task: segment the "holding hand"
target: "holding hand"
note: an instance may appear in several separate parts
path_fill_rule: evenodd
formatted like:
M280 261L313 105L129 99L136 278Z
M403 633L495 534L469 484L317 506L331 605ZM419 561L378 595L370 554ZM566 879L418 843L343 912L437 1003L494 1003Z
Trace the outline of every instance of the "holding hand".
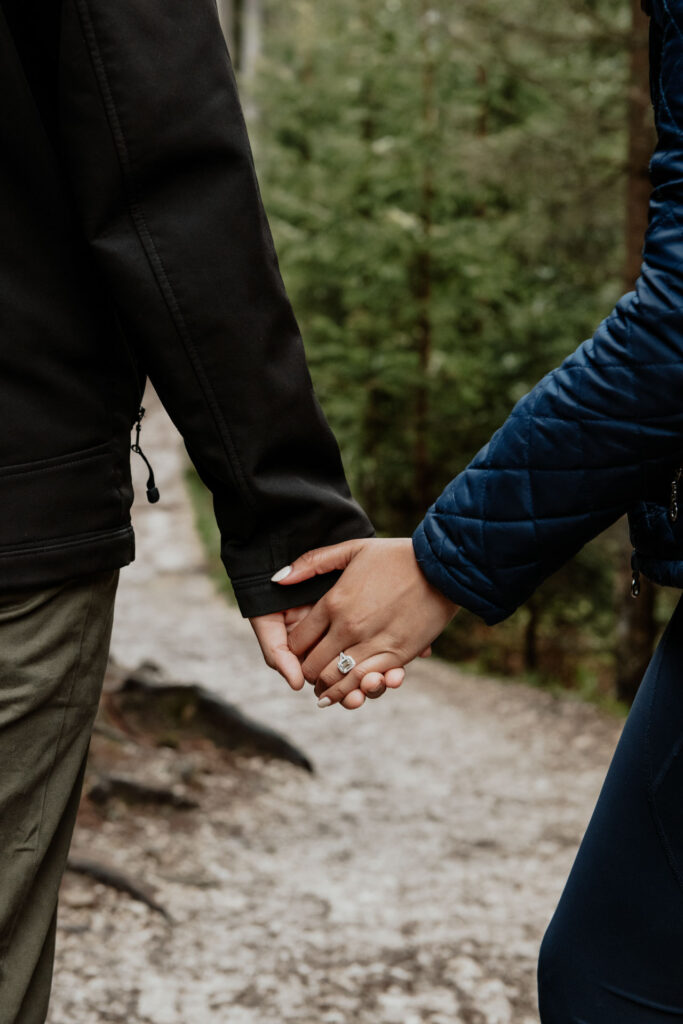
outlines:
M288 633L289 648L300 661L303 677L316 685L322 708L343 700L346 706L360 706L362 693L350 704L346 703L368 677L387 674L406 664L425 651L457 612L458 607L427 581L419 568L410 538L392 539L370 539L350 541L308 552L276 575L275 581L284 587L333 570L345 570L340 580ZM342 650L356 665L345 675L337 665Z
M290 648L288 637L297 624L312 610L313 605L306 605L255 617L250 619L267 665L280 673L293 690L300 690L306 685L300 662ZM406 676L403 668L396 667L383 674L375 672L369 673L362 681L361 687L344 698L343 705L349 709L359 708L367 698L374 699L382 695L388 687L395 688L400 686Z

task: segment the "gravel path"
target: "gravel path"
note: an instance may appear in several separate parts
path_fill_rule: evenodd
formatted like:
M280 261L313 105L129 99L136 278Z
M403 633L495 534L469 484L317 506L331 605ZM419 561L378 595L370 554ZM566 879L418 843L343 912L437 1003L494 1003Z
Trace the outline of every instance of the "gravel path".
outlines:
M76 830L74 852L102 859L150 882L175 921L171 926L147 907L86 880L67 875L60 912L56 974L50 1024L532 1024L537 1021L534 989L537 948L574 856L619 732L619 723L594 709L522 686L473 677L437 661L416 664L402 690L356 712L317 709L310 691L296 696L261 661L249 625L215 593L205 574L182 478L183 450L157 402L149 401L142 444L154 464L163 496L159 506L144 505L144 474L138 474L138 561L122 573L112 653L125 666L152 658L178 679L199 681L287 735L311 757L318 771L312 776L283 763L253 759L239 761L239 770L204 772L202 810L164 815L130 814Z

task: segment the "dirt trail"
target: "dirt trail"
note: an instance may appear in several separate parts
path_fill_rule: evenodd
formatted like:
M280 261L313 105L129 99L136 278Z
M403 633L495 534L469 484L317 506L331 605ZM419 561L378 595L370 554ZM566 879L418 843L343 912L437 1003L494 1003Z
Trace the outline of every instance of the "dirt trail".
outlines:
M535 961L540 938L562 888L618 735L619 723L591 708L530 689L470 676L442 663L419 663L403 689L355 713L317 709L311 694L295 695L261 662L249 625L216 594L206 575L182 478L183 450L158 404L151 401L142 441L158 475L163 501L153 508L144 504L144 474L138 475L138 561L122 573L113 645L113 656L130 667L147 657L161 663L177 679L200 681L292 738L312 759L318 771L312 777L283 763L248 760L238 775L206 775L202 812L115 819L76 833L75 851L106 860L151 883L176 922L172 927L144 906L85 880L66 880L60 918L52 1024L534 1024L535 1012Z

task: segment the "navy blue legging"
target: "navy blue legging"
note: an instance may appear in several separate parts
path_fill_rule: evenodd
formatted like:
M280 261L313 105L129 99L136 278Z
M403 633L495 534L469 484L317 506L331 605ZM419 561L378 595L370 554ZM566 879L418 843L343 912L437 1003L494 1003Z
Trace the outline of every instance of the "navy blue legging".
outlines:
M542 1024L659 1024L683 1019L683 602L682 598L650 664L624 728L595 809L557 909L542 943L539 964L539 997Z

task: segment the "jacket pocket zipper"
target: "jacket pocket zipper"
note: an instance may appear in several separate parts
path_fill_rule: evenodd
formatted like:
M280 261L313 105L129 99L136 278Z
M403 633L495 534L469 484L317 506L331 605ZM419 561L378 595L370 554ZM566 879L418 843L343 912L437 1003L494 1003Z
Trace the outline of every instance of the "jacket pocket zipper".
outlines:
M151 465L148 459L143 452L140 446L140 436L142 427L141 422L145 414L145 408L140 406L137 419L135 423L136 431L135 442L131 444L131 450L136 454L140 456L146 465L149 472L146 488L147 499L149 503L155 503L159 501L160 493L155 483L154 473Z

